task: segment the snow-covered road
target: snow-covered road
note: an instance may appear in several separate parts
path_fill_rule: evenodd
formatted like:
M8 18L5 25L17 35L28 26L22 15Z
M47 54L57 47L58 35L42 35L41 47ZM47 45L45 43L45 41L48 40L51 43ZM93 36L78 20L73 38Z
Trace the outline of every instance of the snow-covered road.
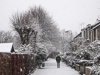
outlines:
M79 75L79 73L73 69L69 67L62 62L61 63L61 67L59 68L57 68L56 63L57 62L53 59L47 59L49 60L44 63L46 63L44 68L40 69L38 69L32 74L30 75Z

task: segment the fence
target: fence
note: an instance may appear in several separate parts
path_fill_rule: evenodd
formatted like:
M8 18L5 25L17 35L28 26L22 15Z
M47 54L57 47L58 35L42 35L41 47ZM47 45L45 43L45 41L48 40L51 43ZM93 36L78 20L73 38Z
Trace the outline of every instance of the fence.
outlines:
M10 53L0 53L0 75L29 75L29 73L31 73L35 70L36 66L35 58L34 54L20 54L12 53L14 54Z

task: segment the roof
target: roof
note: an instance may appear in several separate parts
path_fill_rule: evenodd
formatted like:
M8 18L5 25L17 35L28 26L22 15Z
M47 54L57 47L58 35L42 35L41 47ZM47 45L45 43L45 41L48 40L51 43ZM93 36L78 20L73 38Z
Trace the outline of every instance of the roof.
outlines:
M82 31L83 30L87 30L85 29L90 28L95 25L90 26L92 25L88 24L87 27L86 27L80 30ZM89 25L89 26L88 27L88 25Z
M100 26L100 24L98 24L91 29L92 30Z
M90 26L86 27L80 30L86 30L84 29L90 28L92 30L98 27L99 25L100 27L100 22L98 22Z
M14 43L0 43L0 52L12 52L13 44Z
M81 36L82 33L80 32L79 34L74 37L74 39L80 36Z

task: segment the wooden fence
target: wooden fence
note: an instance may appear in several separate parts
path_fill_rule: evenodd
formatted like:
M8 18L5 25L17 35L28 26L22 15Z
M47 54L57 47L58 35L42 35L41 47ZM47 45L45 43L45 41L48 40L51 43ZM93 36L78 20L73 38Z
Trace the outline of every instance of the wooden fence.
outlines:
M29 75L29 73L31 73L35 70L36 66L35 58L34 54L23 54L9 53L0 53L0 75Z

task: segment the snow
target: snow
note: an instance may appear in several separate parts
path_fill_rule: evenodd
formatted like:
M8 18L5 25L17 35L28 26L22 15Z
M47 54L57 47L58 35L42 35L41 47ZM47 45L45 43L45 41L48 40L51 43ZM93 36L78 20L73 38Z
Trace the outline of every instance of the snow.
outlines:
M13 43L0 43L0 52L11 52L12 47Z
M92 30L98 27L99 25L100 27L100 24L98 24L91 29Z
M92 67L91 66L87 66L89 67L85 67L87 68L91 70L92 70Z
M45 62L45 67L41 69L37 69L33 74L30 75L79 75L78 71L76 71L68 66L62 62L61 61L61 65L60 68L57 68L55 59L47 59L49 60Z
M90 60L80 60L80 62L88 62Z

